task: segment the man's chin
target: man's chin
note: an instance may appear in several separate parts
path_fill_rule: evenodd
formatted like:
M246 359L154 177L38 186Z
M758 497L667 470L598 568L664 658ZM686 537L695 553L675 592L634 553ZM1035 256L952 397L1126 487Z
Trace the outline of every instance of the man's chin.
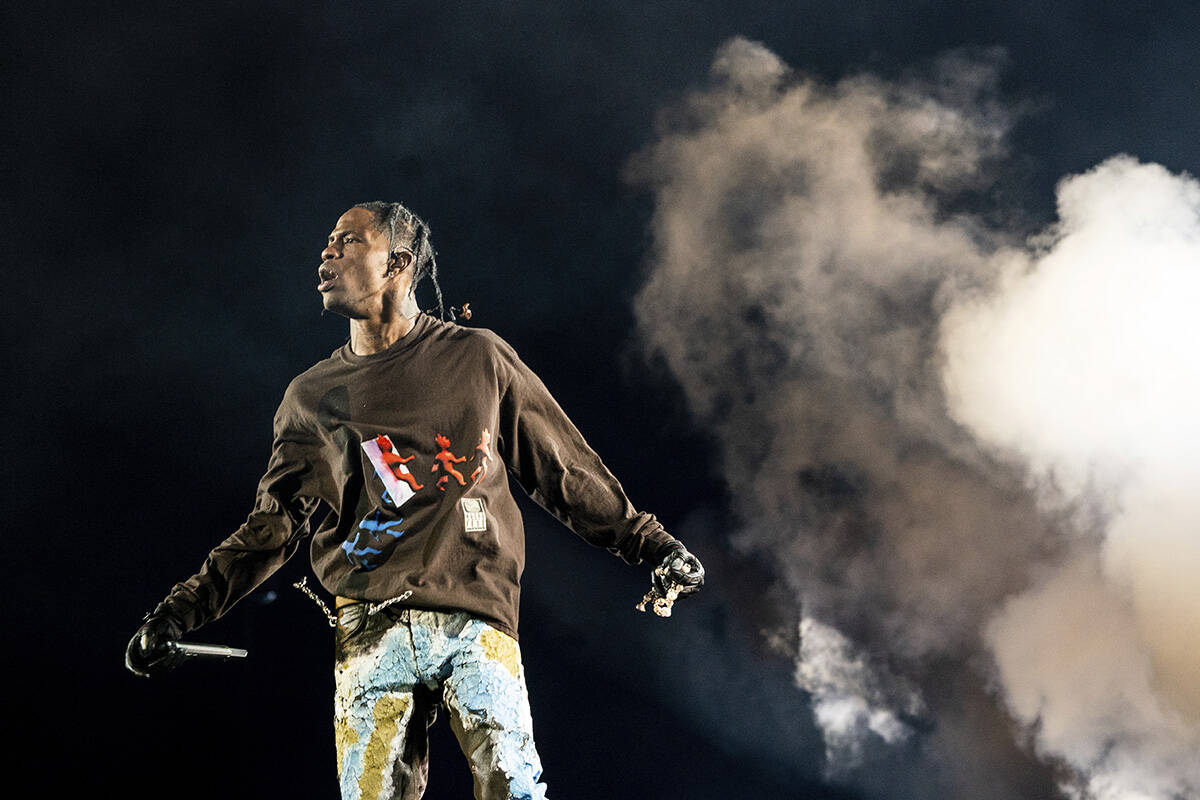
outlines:
M336 314L345 317L350 317L351 315L348 310L333 297L328 294L322 294L324 311Z

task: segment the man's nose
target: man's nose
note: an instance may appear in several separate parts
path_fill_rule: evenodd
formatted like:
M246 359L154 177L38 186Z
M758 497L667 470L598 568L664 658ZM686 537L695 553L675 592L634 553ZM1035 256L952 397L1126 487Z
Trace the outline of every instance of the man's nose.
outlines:
M335 248L333 243L329 243L321 254L322 261L327 261L339 257L340 253Z

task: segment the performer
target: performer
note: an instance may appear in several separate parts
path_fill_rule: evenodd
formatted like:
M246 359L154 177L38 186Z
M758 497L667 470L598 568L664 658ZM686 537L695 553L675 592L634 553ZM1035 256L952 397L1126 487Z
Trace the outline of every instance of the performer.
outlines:
M446 321L429 226L400 203L359 204L340 217L321 256L318 288L325 308L350 319L349 342L290 382L275 416L273 450L247 522L209 554L197 574L177 585L146 619L126 648L126 666L141 677L169 669L182 658L172 644L188 632L222 615L281 566L299 547L321 502L331 509L312 536L310 559L319 581L336 599L336 752L342 798L421 798L428 774L426 729L441 702L473 770L476 799L544 798L517 636L520 577L524 566L524 527L506 478L509 472L535 500L588 542L608 549L632 564L655 564L653 598L691 594L703 586L704 568L651 514L636 511L615 479L535 375L502 338L490 331ZM424 276L432 276L442 320L418 311L414 290Z

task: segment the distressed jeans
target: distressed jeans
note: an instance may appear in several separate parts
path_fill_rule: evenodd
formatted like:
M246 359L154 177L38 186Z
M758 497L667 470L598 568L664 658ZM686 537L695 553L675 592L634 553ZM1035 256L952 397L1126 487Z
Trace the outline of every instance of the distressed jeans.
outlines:
M339 781L343 800L417 800L425 790L428 774L428 727L433 721L439 699L449 713L451 726L472 768L475 800L544 800L546 787L540 782L541 766L532 737L532 724L519 646L513 638L462 612L453 613L392 607L368 616L366 603L340 608L337 627L335 723Z

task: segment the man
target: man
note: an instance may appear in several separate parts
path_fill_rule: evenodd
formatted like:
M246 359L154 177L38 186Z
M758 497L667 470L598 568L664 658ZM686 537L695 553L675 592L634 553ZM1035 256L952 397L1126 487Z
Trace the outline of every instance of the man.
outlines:
M505 475L510 472L532 497L587 541L607 548L631 563L656 563L654 593L659 600L697 591L703 583L703 567L651 514L636 512L616 481L538 379L497 334L435 319L416 308L415 286L431 274L441 308L436 261L427 225L399 203L365 203L344 213L327 240L318 274L324 307L350 319L350 341L292 381L274 418L274 448L248 521L210 553L198 573L172 589L131 640L126 652L127 667L142 677L169 668L181 658L172 646L182 635L221 615L279 568L298 548L321 501L332 509L311 539L312 565L323 586L336 597L337 621L335 724L342 798L420 798L427 779L427 725L440 701L474 773L476 799L544 798L516 636L524 548L523 525Z

